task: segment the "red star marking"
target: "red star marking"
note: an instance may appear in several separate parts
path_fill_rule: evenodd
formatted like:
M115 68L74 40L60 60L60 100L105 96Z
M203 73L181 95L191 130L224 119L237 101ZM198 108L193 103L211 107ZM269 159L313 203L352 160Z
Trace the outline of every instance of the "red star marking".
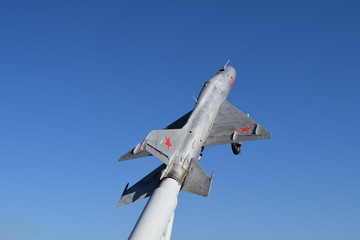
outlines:
M233 86L233 80L229 80L228 83L229 87L232 88Z
M248 125L244 126L246 127L240 128L242 134L244 132L248 132L254 127L249 127Z
M232 76L230 76L230 79L233 80L235 78Z
M170 149L172 146L172 145L170 141L170 137L166 137L165 136L166 140L165 144L168 148L169 151Z

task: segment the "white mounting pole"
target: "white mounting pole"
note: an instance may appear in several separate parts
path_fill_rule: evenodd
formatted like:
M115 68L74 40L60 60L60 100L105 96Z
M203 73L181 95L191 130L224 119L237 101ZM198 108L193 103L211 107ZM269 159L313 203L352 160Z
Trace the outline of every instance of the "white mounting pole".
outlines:
M161 239L162 240L170 240L172 231L173 224L174 218L174 213L173 213L170 220L168 224L165 232Z
M167 235L169 223L172 225L172 220L175 209L178 201L177 197L180 190L180 186L176 180L171 178L166 178L161 181L159 186L153 193L145 207L128 240L159 240L164 236L162 235ZM171 229L170 232L171 235Z

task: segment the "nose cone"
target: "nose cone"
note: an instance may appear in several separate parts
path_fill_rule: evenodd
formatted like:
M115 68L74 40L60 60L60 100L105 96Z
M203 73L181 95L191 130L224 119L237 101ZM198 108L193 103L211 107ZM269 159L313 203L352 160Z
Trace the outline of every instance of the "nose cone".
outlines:
M226 71L228 75L229 74L235 78L236 78L236 70L231 66L226 66L225 69L225 73Z
M228 76L229 75L234 77L235 80L236 76L236 70L231 66L225 66L225 67L219 70L218 74L220 74L224 76Z

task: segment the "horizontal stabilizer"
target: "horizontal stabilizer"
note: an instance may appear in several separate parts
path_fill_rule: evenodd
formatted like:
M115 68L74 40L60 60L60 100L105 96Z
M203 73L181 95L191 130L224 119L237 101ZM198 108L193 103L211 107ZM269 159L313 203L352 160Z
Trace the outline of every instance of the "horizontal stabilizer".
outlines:
M210 191L212 182L213 181L214 173L211 174L213 175L209 178L199 164L198 161L193 159L191 163L191 166L189 171L186 177L183 185L182 190L192 193L207 197Z
M128 183L126 186L120 200L118 204L118 206L123 206L131 203L145 198L151 196L154 190L158 187L162 171L167 167L164 163L157 168L134 185L132 187L128 188Z

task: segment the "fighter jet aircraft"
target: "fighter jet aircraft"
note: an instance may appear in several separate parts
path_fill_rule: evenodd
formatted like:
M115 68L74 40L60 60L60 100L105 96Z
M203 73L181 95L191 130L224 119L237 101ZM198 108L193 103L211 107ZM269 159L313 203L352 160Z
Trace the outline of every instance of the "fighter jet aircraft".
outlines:
M118 205L122 206L147 197L151 196L129 239L155 239L169 239L175 210L177 202L177 196L180 189L189 192L208 197L214 174L208 177L198 162L205 147L223 144L229 144L234 154L239 154L243 142L254 140L270 138L271 133L227 101L226 99L234 85L236 76L236 72L234 68L226 64L212 78L205 83L196 101L195 108L162 130L154 130L149 133L146 138L133 149L118 159L121 161L153 155L164 163L131 187L126 186Z
M150 132L146 138L133 149L119 159L121 161L153 155L164 163L132 187L128 188L126 187L119 203L119 206L125 205L144 198L150 196L152 192L158 185L160 180L166 178L173 178L179 182L182 186L182 190L204 196L208 196L212 180L212 177L208 177L201 167L198 162L205 147L223 144L230 144L232 150L235 155L239 154L243 142L254 140L270 138L272 134L255 121L232 105L226 99L234 85L236 76L236 71L232 66L225 66L218 71L215 76L206 82L197 98L195 108L162 130L154 130Z

